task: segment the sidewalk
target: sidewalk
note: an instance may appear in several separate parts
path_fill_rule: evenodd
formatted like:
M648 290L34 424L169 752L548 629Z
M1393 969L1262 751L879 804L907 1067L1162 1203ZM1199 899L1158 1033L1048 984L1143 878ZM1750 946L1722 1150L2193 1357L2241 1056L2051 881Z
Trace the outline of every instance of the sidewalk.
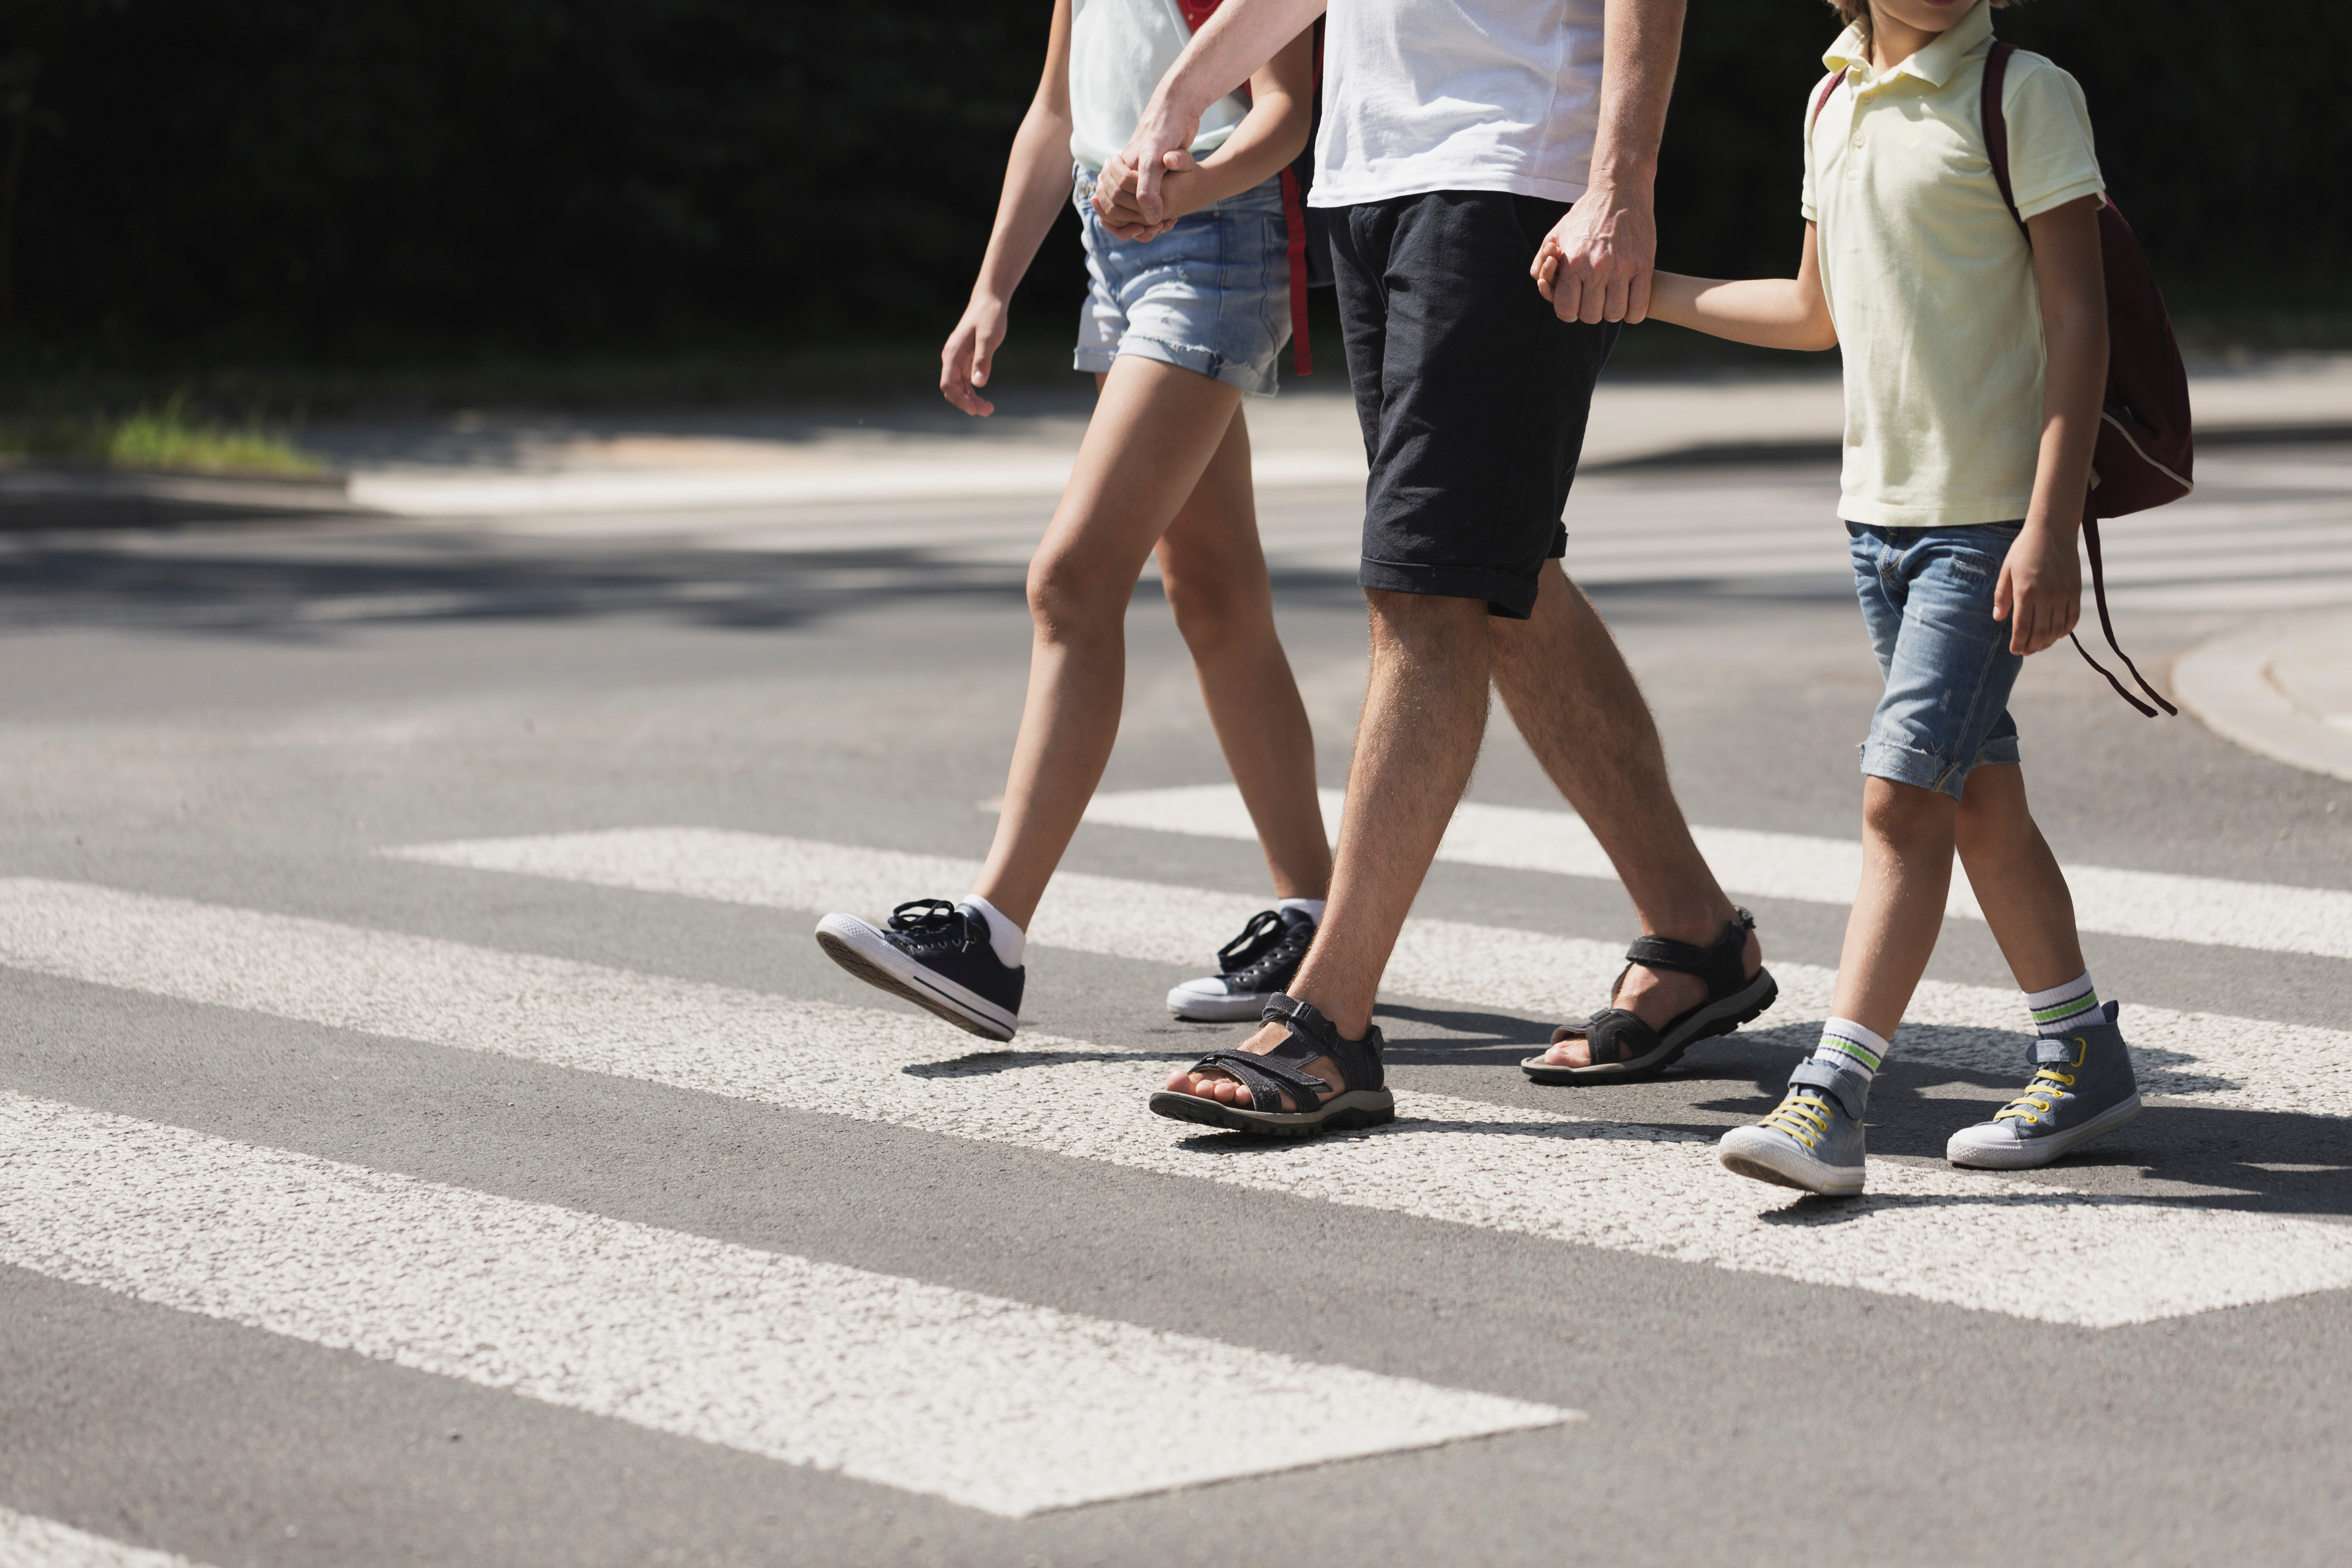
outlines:
M2300 768L2352 781L2352 614L2340 610L2309 616L2273 619L2215 639L2181 657L2173 667L2173 685L2183 706L2219 734L2246 748Z
M349 499L360 507L417 518L712 509L870 500L977 500L1058 494L1085 429L1087 397L1008 396L997 416L972 420L939 403L820 416L648 420L465 420L404 431L319 428L310 443L349 476ZM1586 472L1661 461L1836 457L1843 429L1842 393L1834 376L1810 374L1774 378L1604 381L1596 398L1584 451ZM2191 377L2200 433L2210 443L2308 429L2315 440L2352 435L2352 355L2310 355ZM1327 373L1315 385L1248 405L1256 484L1263 489L1353 488L1365 478L1360 437L1343 377Z

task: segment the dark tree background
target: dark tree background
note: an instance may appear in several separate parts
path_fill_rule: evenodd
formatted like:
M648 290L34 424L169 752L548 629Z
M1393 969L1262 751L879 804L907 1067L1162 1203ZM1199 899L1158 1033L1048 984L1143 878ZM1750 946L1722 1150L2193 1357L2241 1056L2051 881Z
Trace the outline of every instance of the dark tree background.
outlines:
M310 362L480 350L783 348L865 338L929 339L953 320L984 239L1010 136L1034 87L1050 5L1033 0L0 0L0 205L6 209L5 335L18 350L102 357L223 353ZM2328 304L2347 269L2352 124L2330 76L2352 47L2352 9L2329 0L2229 5L2203 0L2037 0L2002 14L2000 31L2073 69L2089 94L2105 169L2179 306ZM1796 255L1797 120L1835 22L1820 0L1694 0L1660 188L1665 258L1712 273L1785 272ZM1081 271L1066 234L1047 246L1037 284L1075 294Z

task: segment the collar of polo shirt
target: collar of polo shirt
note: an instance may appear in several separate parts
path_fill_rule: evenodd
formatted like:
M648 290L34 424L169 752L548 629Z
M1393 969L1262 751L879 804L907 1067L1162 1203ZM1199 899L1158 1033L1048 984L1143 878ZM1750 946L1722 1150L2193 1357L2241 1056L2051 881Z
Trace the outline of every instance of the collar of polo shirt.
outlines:
M1901 78L1913 76L1941 88L1963 61L1992 37L1991 6L1984 0L1979 0L1962 19L1926 46L1883 75L1874 70L1858 28L1848 26L1823 57L1823 66L1833 71L1848 71L1851 87L1857 96L1873 92Z

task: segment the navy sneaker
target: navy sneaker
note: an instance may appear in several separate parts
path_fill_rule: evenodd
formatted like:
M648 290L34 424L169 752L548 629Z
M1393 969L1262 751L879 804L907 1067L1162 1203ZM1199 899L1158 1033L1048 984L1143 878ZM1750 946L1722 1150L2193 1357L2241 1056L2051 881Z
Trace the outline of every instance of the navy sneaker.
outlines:
M987 916L973 907L929 898L898 905L883 931L848 914L827 914L815 927L817 943L840 965L866 983L909 1000L966 1031L997 1042L1011 1039L1017 1025L1025 969L1003 965L992 944Z
M1176 1019L1213 1022L1258 1021L1273 998L1286 992L1308 949L1317 928L1315 919L1301 910L1265 910L1253 917L1242 932L1214 955L1221 973L1179 984L1167 995L1168 1009Z
M1864 1190L1865 1135L1860 1117L1865 1112L1869 1083L1859 1075L1810 1058L1796 1068L1782 1102L1758 1124L1728 1131L1718 1142L1718 1162L1730 1171L1758 1180L1829 1196L1856 1196Z
M2136 1117L2142 1108L2127 1048L2116 1023L2118 1004L2105 1004L2105 1024L2071 1030L2063 1037L2037 1038L2029 1048L2029 1059L2038 1069L2030 1084L1990 1121L1965 1128L1952 1136L1948 1146L1948 1161L1958 1166L2005 1170L2034 1168L2049 1163L2082 1143Z

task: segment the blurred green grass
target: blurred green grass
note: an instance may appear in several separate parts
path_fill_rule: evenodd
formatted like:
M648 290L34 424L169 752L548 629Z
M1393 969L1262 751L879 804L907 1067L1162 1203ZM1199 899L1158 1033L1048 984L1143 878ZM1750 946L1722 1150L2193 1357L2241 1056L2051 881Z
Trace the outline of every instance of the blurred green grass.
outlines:
M175 392L158 405L142 405L124 415L84 412L0 419L0 454L21 458L46 458L144 471L299 478L320 474L325 465L296 447L289 430L255 417L234 423L192 415L185 392Z

